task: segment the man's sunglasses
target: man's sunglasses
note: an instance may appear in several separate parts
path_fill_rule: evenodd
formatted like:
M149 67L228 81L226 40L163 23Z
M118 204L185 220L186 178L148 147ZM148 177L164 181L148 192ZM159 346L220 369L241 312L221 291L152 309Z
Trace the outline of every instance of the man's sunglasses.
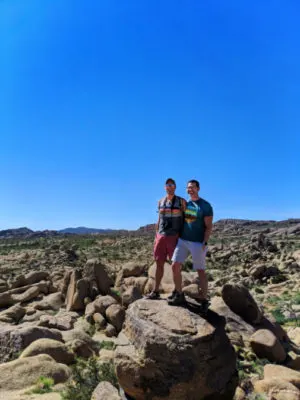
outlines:
M176 184L169 183L164 186L169 187L174 187L175 185Z

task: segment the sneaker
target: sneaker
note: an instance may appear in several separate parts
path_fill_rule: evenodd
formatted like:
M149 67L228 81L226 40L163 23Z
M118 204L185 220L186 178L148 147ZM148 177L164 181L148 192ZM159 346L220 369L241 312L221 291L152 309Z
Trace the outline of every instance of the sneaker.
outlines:
M168 304L171 305L177 306L184 305L186 302L185 298L184 293L175 292L174 297L172 299L168 300Z
M175 290L173 290L172 294L167 297L167 300L172 300L176 294L178 292Z
M154 299L159 299L160 297L160 293L157 291L153 291L151 292L145 296L144 297L145 299L156 300Z
M210 301L208 299L204 299L202 300L198 300L198 301L201 306L202 312L207 313L208 310L210 305Z

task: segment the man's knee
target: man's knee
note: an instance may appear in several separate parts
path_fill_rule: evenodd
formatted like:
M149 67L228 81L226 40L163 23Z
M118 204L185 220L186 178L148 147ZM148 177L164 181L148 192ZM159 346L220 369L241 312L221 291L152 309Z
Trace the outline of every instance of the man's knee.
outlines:
M165 270L164 269L165 260L157 260L156 263L157 269L161 270Z
M180 272L181 270L181 263L177 262L173 262L172 267L173 272Z

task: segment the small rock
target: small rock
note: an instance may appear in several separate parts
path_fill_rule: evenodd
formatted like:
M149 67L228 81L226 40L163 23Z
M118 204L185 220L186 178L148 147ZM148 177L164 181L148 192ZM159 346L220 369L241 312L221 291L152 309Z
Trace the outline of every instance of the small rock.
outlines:
M104 382L100 382L92 394L91 400L121 400L121 397L120 397L117 389L110 383L109 382L103 381Z
M113 304L107 308L105 313L106 315L107 320L115 327L118 332L121 331L122 327L125 317L125 312L123 308L118 304Z

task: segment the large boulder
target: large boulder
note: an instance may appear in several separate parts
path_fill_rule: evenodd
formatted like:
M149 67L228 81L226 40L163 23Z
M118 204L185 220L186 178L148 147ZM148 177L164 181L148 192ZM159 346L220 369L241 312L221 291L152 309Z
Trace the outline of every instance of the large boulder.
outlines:
M283 380L289 382L295 386L299 389L300 389L300 373L299 371L295 371L291 369L284 366L271 364L266 364L264 367L264 379L278 379L278 377Z
M14 304L15 302L12 298L11 292L7 291L6 292L0 293L0 309L3 308L8 307Z
M52 377L55 383L65 382L70 376L70 371L67 365L56 363L53 358L45 354L41 354L33 357L19 359L6 363L0 365L0 391L26 388L35 384L38 380L40 376Z
M6 326L0 327L0 363L5 362L16 356L16 354L24 349L36 340L42 338L47 338L62 341L62 336L59 331L53 330L47 328L34 326L21 327L17 327L9 325L4 325Z
M296 327L294 328L289 328L288 331L288 335L290 339L291 340L298 346L300 346L300 327Z
M117 275L115 285L116 288L120 288L123 284L124 283L124 279L130 277L142 277L145 271L145 264L141 264L136 262L128 262L122 266Z
M256 355L260 358L265 358L272 362L283 362L286 358L286 353L282 345L274 334L270 331L266 329L258 329L251 337L250 342L252 349Z
M8 308L8 309L1 312L0 313L0 322L15 323L17 323L22 319L26 312L26 309L17 304L15 304L15 305Z
M47 354L53 358L57 362L69 365L74 362L74 354L68 349L66 345L56 340L50 339L38 339L30 344L22 353L20 357L21 358L31 357L40 354Z
M66 344L68 345L75 340L79 340L84 343L86 344L94 350L96 351L98 348L97 342L94 341L91 336L90 336L82 330L78 329L73 329L71 330L62 332L63 339Z
M259 279L260 281L265 275L265 271L266 273L267 267L264 265L266 264L258 264L260 265L255 265L249 269L249 275L255 279Z
M216 296L212 298L210 309L225 318L226 326L226 331L233 345L237 344L237 335L242 338L242 344L250 344L250 340L251 336L256 330L249 324L243 320L243 318L236 314L226 305L224 301L221 297Z
M139 277L130 277L124 278L123 282L122 291L132 287L134 287L138 288L141 292L142 293L144 293L145 287L148 281L148 278L143 276Z
M173 291L174 287L173 274L172 269L170 264L166 262L164 266L164 273L160 286L161 291L165 293L170 293ZM153 263L149 268L148 273L148 277L149 279L147 284L145 288L145 292L149 292L149 291L153 290L155 281L156 265L156 263Z
M27 302L34 299L39 295L40 291L38 287L37 286L33 286L33 287L28 288L25 292L20 294L16 294L12 295L12 298L15 303L19 302L20 303Z
M266 379L254 381L253 384L254 388L254 392L260 394L267 394L270 399L279 400L300 400L300 392L298 388L292 384L287 381L278 377L276 378Z
M105 312L108 307L114 304L118 304L117 300L112 297L112 296L107 295L105 296L99 296L92 302L87 305L85 311L85 316L88 321L91 321L94 313L99 313L105 316Z
M85 305L84 300L89 294L89 282L82 278L81 271L77 270L73 270L71 274L65 302L67 311L79 311L85 309Z
M62 282L61 289L62 296L65 298L67 294L68 289L71 277L72 271L72 269L66 269L64 275Z
M40 282L41 281L50 279L49 278L49 272L45 271L32 271L25 275L25 280L27 285L29 285Z
M130 304L137 300L142 298L142 291L136 286L132 286L128 288L122 293L121 299L122 297L122 302L123 306L127 307Z
M57 311L62 307L63 303L62 294L59 292L55 292L57 293L52 293L46 296L44 296L42 300L34 305L35 310L50 310Z
M49 273L46 271L32 271L25 275L19 275L12 281L10 283L11 288L17 288L28 285L33 285L31 284L37 283L43 280L48 280L49 278Z
M260 309L247 288L241 285L235 284L225 284L222 289L222 297L224 301L227 305L232 311L240 316L247 322L251 324L259 324L262 319L262 314Z
M8 290L8 286L7 282L3 279L0 278L0 293L4 292Z
M73 329L75 323L78 317L77 313L73 312L66 312L62 311L60 312L54 316L50 315L41 315L40 318L39 322L39 326L44 326L53 329L57 329L62 331L69 330Z
M235 353L225 333L223 319L214 313L210 312L206 320L194 312L197 308L170 307L166 302L158 300L149 300L141 299L130 305L126 313L125 325L123 331L131 344L118 346L115 353L115 362L116 372L121 386L127 394L137 400L141 400L146 398L181 400L200 400L204 399L229 400L233 398L237 382Z
M36 283L15 288L9 290L9 292L11 295L15 295L24 293L25 292L29 289L35 287L37 287L38 288L40 293L47 294L48 294L50 289L51 283L50 281L41 281Z
M91 259L87 261L85 267L84 265L83 276L90 282L90 289L91 297L94 298L98 294L106 295L110 293L110 289L113 285L113 281L109 275L107 267L101 263L98 259Z

